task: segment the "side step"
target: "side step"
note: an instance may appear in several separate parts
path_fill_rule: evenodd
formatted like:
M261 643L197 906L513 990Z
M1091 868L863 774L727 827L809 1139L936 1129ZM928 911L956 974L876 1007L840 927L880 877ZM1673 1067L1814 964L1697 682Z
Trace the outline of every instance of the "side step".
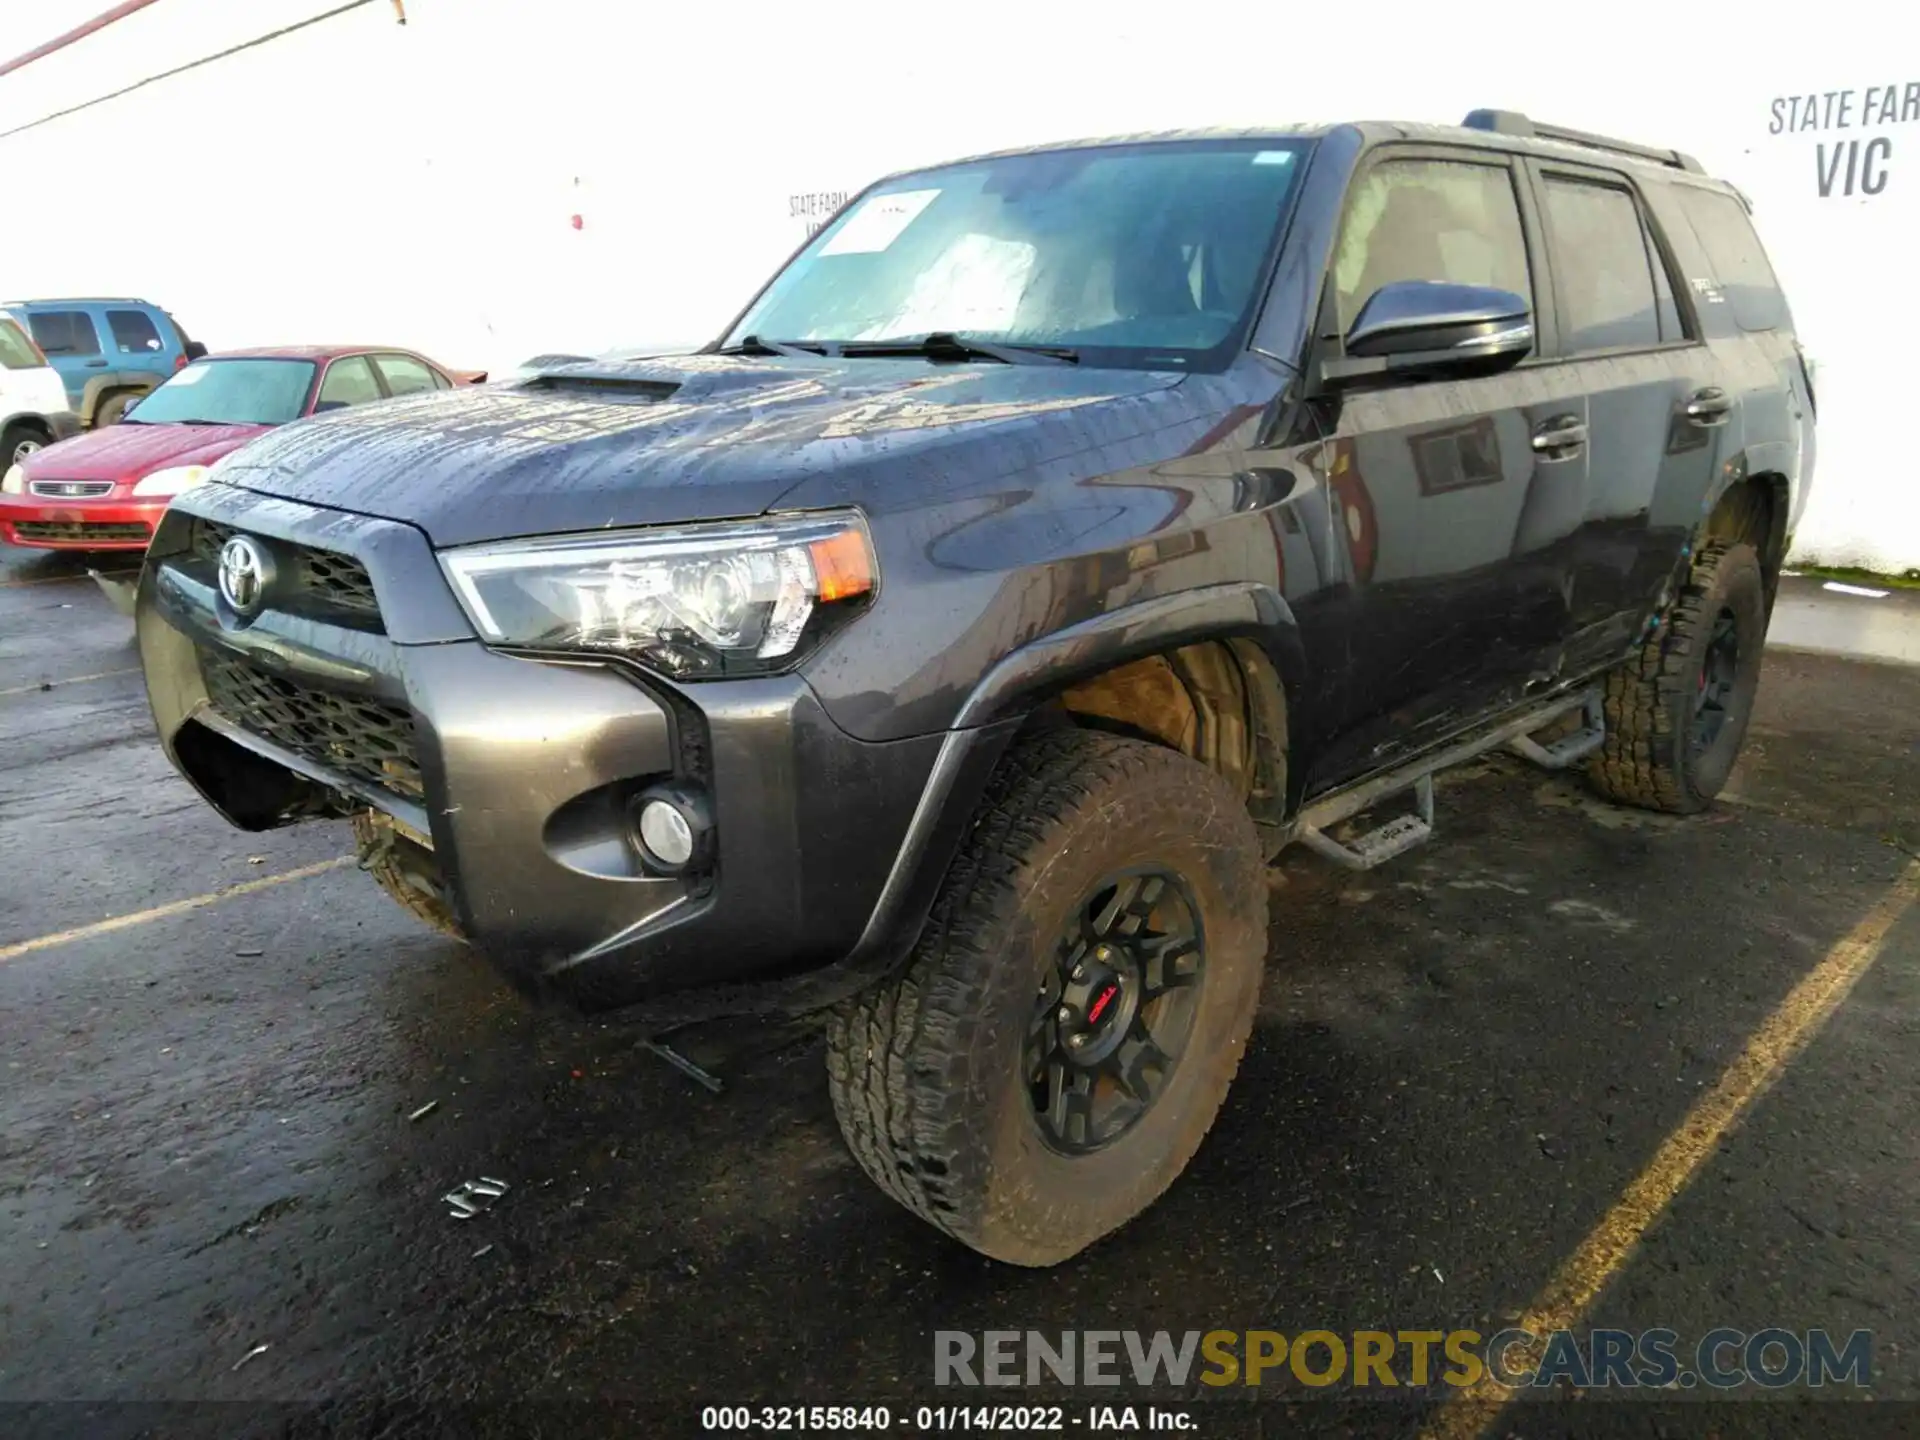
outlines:
M1504 745L1546 769L1564 769L1597 749L1605 739L1601 691L1596 687L1520 713L1516 717L1305 807L1295 821L1293 836L1330 861L1349 869L1366 871L1423 843L1434 834L1433 775ZM1417 813L1401 815L1344 843L1328 833L1333 827L1408 789L1413 791ZM1576 710L1584 711L1584 727L1551 745L1540 745L1531 735Z
M1430 771L1420 775L1413 783L1418 813L1402 815L1358 836L1348 843L1343 843L1316 826L1306 824L1298 837L1310 848L1330 861L1350 869L1368 870L1413 848L1432 837L1434 822L1433 777Z
M1549 770L1563 770L1597 751L1605 741L1605 720L1601 692L1596 688L1587 693L1584 703L1584 722L1582 728L1544 747L1529 734L1516 735L1508 742L1512 750L1541 768Z

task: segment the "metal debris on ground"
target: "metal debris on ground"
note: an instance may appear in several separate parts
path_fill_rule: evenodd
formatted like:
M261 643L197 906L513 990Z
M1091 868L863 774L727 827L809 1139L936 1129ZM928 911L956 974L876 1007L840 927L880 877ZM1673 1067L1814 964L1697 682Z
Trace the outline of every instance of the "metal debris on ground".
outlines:
M465 1181L442 1198L449 1205L451 1218L458 1220L470 1219L490 1208L493 1201L504 1195L509 1187L505 1182L492 1177L483 1176L476 1180Z
M264 956L264 950L257 948L244 948L236 950L235 955L240 958L258 958Z
M483 1257L492 1251L494 1247L493 1243L488 1243L474 1252L471 1258L476 1260Z
M692 1079L714 1094L724 1093L724 1084L718 1077L666 1045L652 1038L640 1041L640 1048L659 1057L675 1069Z
M427 1102L410 1113L408 1117L409 1123L417 1122L433 1112L439 1105L438 1099Z
M269 1344L264 1342L255 1346L244 1355L231 1367L231 1371L236 1371L253 1358L265 1352L270 1348Z

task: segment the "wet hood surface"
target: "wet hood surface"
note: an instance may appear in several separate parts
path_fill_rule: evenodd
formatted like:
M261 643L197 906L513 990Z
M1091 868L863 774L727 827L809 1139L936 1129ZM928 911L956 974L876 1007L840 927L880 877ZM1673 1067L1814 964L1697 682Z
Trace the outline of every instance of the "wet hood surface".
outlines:
M40 449L25 464L30 480L136 480L163 466L213 463L273 427L258 425L193 425L170 423L144 424L125 421Z
M940 364L915 359L807 360L690 356L664 360L596 361L552 369L535 382L421 395L293 423L263 440L221 472L223 481L258 492L415 524L439 547L537 534L756 515L808 480L978 439L954 464L1006 473L1085 445L1066 413L1172 386L1179 375L1054 365ZM1018 429L1019 451L1001 454L992 436Z

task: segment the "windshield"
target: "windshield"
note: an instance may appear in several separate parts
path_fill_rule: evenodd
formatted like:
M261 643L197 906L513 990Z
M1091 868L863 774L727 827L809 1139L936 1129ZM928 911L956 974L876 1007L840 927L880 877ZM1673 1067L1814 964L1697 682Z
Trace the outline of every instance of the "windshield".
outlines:
M141 400L128 420L143 423L283 424L300 416L314 376L314 363L304 360L260 359L212 359L191 363Z
M920 172L885 181L821 231L766 289L726 340L730 346L749 336L773 342L910 340L938 331L1005 344L1072 348L1089 364L1192 367L1223 363L1244 332L1278 225L1302 165L1305 142L1270 140L1155 143L1022 154Z

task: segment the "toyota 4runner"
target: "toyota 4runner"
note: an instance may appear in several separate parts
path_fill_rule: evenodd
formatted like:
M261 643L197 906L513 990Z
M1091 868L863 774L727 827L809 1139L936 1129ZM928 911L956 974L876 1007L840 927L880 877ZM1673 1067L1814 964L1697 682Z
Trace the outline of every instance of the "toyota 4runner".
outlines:
M1679 813L1709 804L1742 746L1777 577L1811 469L1814 400L1786 306L1739 193L1687 157L1481 111L1455 129L1389 124L1129 138L992 155L885 179L857 196L780 270L718 341L688 357L544 365L504 386L422 395L290 425L241 449L167 512L141 576L137 626L154 716L169 756L209 802L242 829L352 815L366 868L410 912L473 943L521 986L666 1025L728 1013L826 1011L831 1100L858 1163L907 1209L984 1253L1024 1266L1059 1263L1150 1205L1196 1153L1249 1043L1268 943L1267 861L1293 840L1357 869L1383 862L1432 832L1434 771L1498 744L1587 775L1609 799Z

